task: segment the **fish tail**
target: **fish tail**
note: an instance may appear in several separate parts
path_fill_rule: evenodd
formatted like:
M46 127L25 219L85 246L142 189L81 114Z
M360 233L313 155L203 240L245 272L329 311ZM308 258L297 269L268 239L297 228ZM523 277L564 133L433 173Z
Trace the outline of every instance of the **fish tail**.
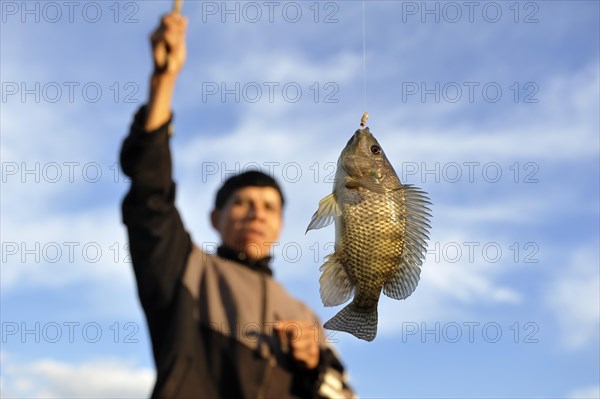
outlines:
M375 337L377 333L377 328L378 318L377 307L364 310L358 308L351 303L345 307L332 318L324 324L325 329L348 332L360 339L368 341L372 341Z

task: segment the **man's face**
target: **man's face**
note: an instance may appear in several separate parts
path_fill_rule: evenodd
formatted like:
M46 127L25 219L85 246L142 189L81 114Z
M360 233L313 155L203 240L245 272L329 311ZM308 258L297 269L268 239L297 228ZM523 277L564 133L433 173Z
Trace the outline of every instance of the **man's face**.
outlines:
M248 186L235 191L229 198L222 209L213 211L211 215L212 224L219 232L224 245L234 250L245 253L253 261L269 255L272 244L278 240L282 225L282 207L280 195L276 189L269 187Z

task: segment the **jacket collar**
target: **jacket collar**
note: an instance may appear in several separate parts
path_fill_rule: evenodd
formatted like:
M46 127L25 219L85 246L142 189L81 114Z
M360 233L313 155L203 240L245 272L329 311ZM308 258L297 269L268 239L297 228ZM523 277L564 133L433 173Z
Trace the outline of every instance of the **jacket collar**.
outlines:
M248 267L253 270L262 273L272 276L273 272L269 265L273 257L268 256L255 261L248 259L244 252L238 252L231 249L222 245L218 247L217 252L218 255L223 258L234 261Z

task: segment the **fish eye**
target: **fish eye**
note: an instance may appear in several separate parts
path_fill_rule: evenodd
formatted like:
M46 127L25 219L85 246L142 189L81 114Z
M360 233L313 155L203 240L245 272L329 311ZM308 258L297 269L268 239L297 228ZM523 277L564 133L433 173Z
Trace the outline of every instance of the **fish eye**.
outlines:
M372 154L377 155L381 154L381 152L382 152L380 147L376 145L372 145L370 149Z

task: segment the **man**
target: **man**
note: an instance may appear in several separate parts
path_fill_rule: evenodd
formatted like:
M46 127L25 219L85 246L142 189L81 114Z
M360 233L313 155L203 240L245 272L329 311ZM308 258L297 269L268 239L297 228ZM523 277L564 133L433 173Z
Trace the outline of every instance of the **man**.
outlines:
M352 393L345 380L343 367L333 352L324 342L324 332L315 315L305 305L293 298L272 278L268 254L281 233L284 198L278 184L270 176L257 172L249 172L227 180L217 194L211 221L223 240L216 256L207 254L195 246L185 229L175 205L175 185L172 180L170 151L171 101L176 79L186 59L185 34L187 19L176 13L165 15L152 37L155 70L152 76L149 103L138 111L121 153L121 162L125 173L131 177L131 187L123 203L123 219L128 229L130 248L141 302L145 312L151 336L157 376L152 396L156 398L220 398L351 397Z

